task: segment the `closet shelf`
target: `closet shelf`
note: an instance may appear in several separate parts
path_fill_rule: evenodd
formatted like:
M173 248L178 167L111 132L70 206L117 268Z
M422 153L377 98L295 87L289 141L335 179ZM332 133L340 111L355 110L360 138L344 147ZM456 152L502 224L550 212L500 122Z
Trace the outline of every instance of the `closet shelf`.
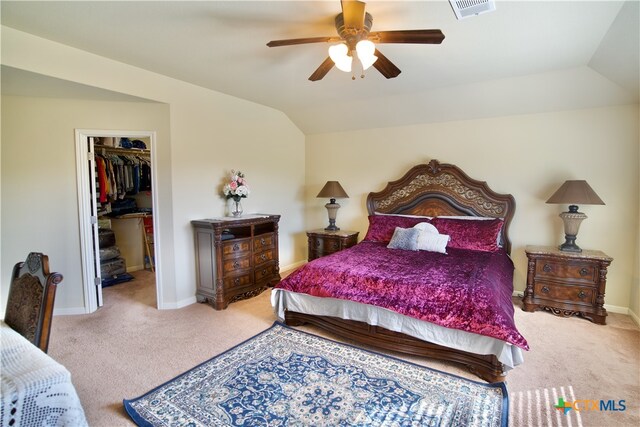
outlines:
M124 148L118 147L113 147L95 144L94 149L97 154L106 154L104 153L127 155L134 155L145 156L150 157L151 151L148 149Z

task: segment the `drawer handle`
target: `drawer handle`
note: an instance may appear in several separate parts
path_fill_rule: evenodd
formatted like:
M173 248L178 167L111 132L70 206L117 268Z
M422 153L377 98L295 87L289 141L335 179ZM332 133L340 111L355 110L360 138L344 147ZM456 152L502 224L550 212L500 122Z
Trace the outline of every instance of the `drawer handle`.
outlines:
M320 240L316 240L315 243L316 247L320 247L321 246L321 242Z
M541 291L544 293L549 293L550 289L546 286L545 286L543 287L542 287Z
M550 265L548 264L544 264L543 269L544 272L550 272L552 269Z
M589 272L590 271L586 268L582 268L579 272L581 276L586 276Z
M238 285L240 283L240 279L239 278L235 278L234 280L234 284Z
M262 246L266 245L266 242L264 238L261 238L260 242Z
M267 275L267 269L263 269L262 272L263 275Z
M587 294L583 291L581 291L578 294L578 296L580 299L584 299L585 298Z
M234 261L233 263L233 267L237 269L237 267L238 269L240 265L238 261Z
M337 250L339 247L338 243L337 242L333 242L332 247L332 248Z
M234 244L232 249L234 250L232 251L238 251L240 248L239 244L235 243L237 244Z
M266 253L265 255L264 253L260 255L261 260L264 261L267 259Z

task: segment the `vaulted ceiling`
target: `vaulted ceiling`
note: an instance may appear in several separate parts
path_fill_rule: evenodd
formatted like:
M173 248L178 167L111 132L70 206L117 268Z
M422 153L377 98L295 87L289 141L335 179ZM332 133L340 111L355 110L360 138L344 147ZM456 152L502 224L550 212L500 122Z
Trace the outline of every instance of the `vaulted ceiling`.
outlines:
M148 70L281 110L306 134L569 109L576 109L638 102L640 21L638 1L496 1L496 11L457 21L448 1L368 1L366 8L373 17L372 31L437 28L447 36L441 45L388 44L377 47L403 71L397 78L387 79L371 68L362 80L333 68L323 80L314 83L307 79L327 56L328 43L266 48L268 40L335 35L334 17L340 12L340 1L197 1L41 2L1 1L1 22L6 26ZM118 94L104 94L99 90L2 67L2 93L117 99Z

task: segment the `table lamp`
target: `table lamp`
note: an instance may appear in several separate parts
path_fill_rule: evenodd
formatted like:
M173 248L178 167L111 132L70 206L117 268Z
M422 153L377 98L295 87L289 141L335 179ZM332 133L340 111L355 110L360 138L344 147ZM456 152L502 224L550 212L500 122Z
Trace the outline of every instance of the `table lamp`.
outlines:
M569 204L569 212L563 212L559 215L562 219L564 224L565 238L565 242L559 246L560 251L577 252L583 252L575 243L580 224L587 217L584 213L578 212L578 204L604 205L605 204L585 180L568 180L545 202L553 204Z
M329 226L324 229L328 231L337 231L341 229L335 225L338 208L339 210L340 206L336 201L336 198L347 198L349 197L338 181L327 181L322 190L318 193L317 198L330 198L330 202L325 205L328 212L329 222Z

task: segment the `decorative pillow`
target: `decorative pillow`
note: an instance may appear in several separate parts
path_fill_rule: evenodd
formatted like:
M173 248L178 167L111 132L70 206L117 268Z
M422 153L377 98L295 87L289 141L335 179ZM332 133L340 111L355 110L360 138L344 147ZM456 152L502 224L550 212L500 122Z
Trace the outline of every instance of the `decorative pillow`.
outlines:
M428 222L421 222L412 227L428 233L432 233L437 234L439 233L437 228L432 224Z
M495 220L495 218L487 217L465 216L438 216L438 218L457 219L465 220L478 221L488 221ZM501 228L500 232L497 237L497 244L500 248L501 247L503 246L502 237L502 230Z
M396 227L390 242L387 246L387 248L394 249L399 249L417 251L418 239L419 233L420 235L420 230L413 228L404 228Z
M503 224L503 219L496 219L477 221L471 221L462 219L440 218L433 218L432 223L441 233L450 235L451 239L448 245L449 248L467 249L492 252L499 250L498 240Z
M366 235L363 241L371 241L388 243L392 237L396 227L405 228L410 228L418 223L427 221L425 217L413 217L390 215L369 215L369 227Z
M418 238L418 242L417 246L418 250L423 250L433 252L437 252L447 254L446 247L450 239L449 235L434 233L427 231L420 230Z

